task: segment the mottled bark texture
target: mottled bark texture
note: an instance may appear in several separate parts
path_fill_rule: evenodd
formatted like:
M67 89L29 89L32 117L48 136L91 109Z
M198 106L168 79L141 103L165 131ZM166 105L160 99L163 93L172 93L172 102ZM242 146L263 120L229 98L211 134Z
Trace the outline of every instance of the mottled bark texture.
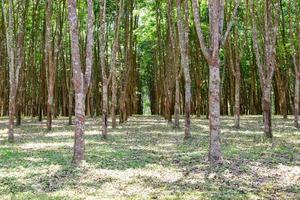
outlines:
M240 128L240 96L241 80L241 76L240 63L241 57L238 45L238 28L235 28L234 33L233 43L234 48L232 49L231 45L231 41L229 37L228 40L228 49L230 57L230 67L232 74L234 78L234 123L234 127L238 129Z
M176 28L174 21L174 1L172 0L168 0L168 23L169 33L171 52L171 65L173 66L168 66L176 69L175 70L175 92L174 113L174 127L175 129L179 129L180 108L180 86L181 70L182 72L179 62L178 42L177 41L178 38ZM172 114L170 109L169 113L170 112L169 122L172 121ZM169 76L168 79L170 79ZM171 93L170 91L169 94Z
M23 48L24 44L25 26L26 11L26 7L28 0L22 1L21 8L21 16L17 23L16 27L18 27L17 40L14 38L15 28L13 10L13 1L11 0L8 1L8 11L6 5L3 0L2 1L2 8L6 37L7 52L9 63L9 111L8 134L8 140L13 143L14 139L14 122L16 111L16 99L18 88L19 82L19 78L20 70L23 64L24 58Z
M174 114L174 127L175 129L179 129L180 125L179 123L180 113L180 90L179 77L176 73L175 91L175 97Z
M193 0L193 4L194 20L198 37L203 54L207 61L209 65L209 116L210 138L209 153L208 158L212 163L216 164L223 163L223 160L221 150L221 144L220 115L220 57L220 50L222 46L225 42L230 32L233 25L234 19L236 15L239 2L240 1L236 1L236 3L233 16L227 25L226 33L222 34L223 30L224 18L224 0L208 0L209 15L210 35L210 47L207 47L203 33L201 27L199 12L199 6L197 0Z
M56 71L56 67L53 61L53 57L52 38L52 28L51 24L52 10L52 0L47 0L46 5L46 12L45 19L46 23L45 40L45 64L47 68L48 93L47 106L47 127L48 131L51 131L52 127L52 112L53 106L55 77Z
M120 0L119 3L119 11L115 21L115 34L113 44L113 48L111 62L111 76L110 74L112 81L112 105L111 112L112 124L112 128L116 128L116 119L117 99L117 91L118 87L117 78L117 70L116 65L117 57L117 53L119 46L119 35L121 23L121 18L123 14L123 0Z
M93 55L93 42L94 44L93 35L93 25L94 21L93 4L93 0L87 0L88 9L87 32L86 57L85 64L86 67L84 75L81 69L80 53L79 44L79 35L78 26L77 11L76 0L68 0L69 21L70 25L71 45L72 62L73 70L73 81L75 93L75 136L74 149L73 162L78 165L84 160L84 141L85 119L85 101L87 92L90 84L91 74Z
M105 54L106 44L106 0L102 0L100 3L100 51L99 49L100 57L99 55L100 59L102 78L102 134L103 138L107 138L108 118L108 90L109 80L106 74L106 58Z
M191 79L190 75L189 58L188 48L189 42L189 10L188 1L186 0L177 0L177 9L178 21L177 19L178 25L178 29L180 49L181 62L181 66L183 71L185 83L185 132L184 139L188 139L191 138L190 122L191 108Z
M278 6L278 2L274 3L270 0L265 0L264 23L265 34L264 37L264 45L262 49L264 50L264 59L261 58L261 55L258 38L258 34L256 22L256 12L254 11L254 7L253 0L250 1L251 6L252 20L253 44L256 58L256 63L258 68L259 74L260 83L262 92L262 105L264 124L264 133L267 138L273 138L271 123L271 103L272 81L275 69L276 59L276 41L278 29L278 15L279 11Z
M291 50L294 68L295 73L294 94L294 126L299 129L299 110L300 90L299 92L300 86L300 15L299 17L300 2L294 4L296 4L297 5L293 5L296 9L297 16L295 21L296 25L296 34L293 29L292 9L292 4L291 0L289 0L289 21L290 37L292 41L290 44L291 44ZM298 47L296 51L295 44L297 39L298 41Z

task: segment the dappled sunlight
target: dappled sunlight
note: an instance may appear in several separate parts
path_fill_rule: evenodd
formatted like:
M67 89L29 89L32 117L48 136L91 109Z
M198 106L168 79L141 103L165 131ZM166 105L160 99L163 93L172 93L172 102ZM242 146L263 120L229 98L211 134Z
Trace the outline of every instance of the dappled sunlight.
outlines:
M54 143L28 143L20 145L20 148L26 150L44 150L42 149L49 150L53 150L58 149L64 147L70 148L73 147L73 143L68 143L64 142L66 143L61 142L61 143L56 142Z
M60 165L56 165L50 164L52 165L38 166L34 166L24 167L20 166L16 168L12 169L4 168L0 168L0 179L5 177L7 178L11 177L12 178L18 178L19 180L24 179L29 179L26 181L33 181L29 178L35 174L43 175L44 174L48 174L52 172L54 172L60 169L61 167ZM29 157L24 159L28 161L29 162L39 162L43 159L39 158L35 158Z
M300 166L286 166L282 164L280 164L270 173L274 173L274 175L278 175L280 176L279 183L284 185L287 186L300 184ZM300 164L299 162L298 164Z
M12 144L6 142L7 138L6 129L0 129L0 139L2 144L0 148L0 191L1 199L12 198L5 191L18 191L17 195L35 198L37 194L40 199L53 198L62 198L69 199L75 196L82 199L161 199L165 198L196 199L217 199L229 190L232 195L240 195L243 199L263 197L268 198L271 193L278 198L286 196L295 198L300 184L300 160L299 135L292 126L292 122L285 121L283 126L280 118L275 117L274 121L275 125L273 144L264 139L260 116L242 116L242 129L233 129L233 119L229 117L223 117L222 140L223 155L225 162L223 166L212 167L207 160L209 133L208 120L204 117L192 119L192 139L188 141L183 140L183 127L177 131L163 119L150 116L144 117L135 116L127 122L121 125L116 129L109 128L108 139L103 139L101 135L100 119L88 118L85 133L85 162L79 169L71 165L73 149L74 127L66 125L68 119L60 118L53 121L54 126L53 131L47 132L46 125L29 119L24 121L22 126L16 130L16 142Z
M0 136L6 134L7 134L8 129L0 129Z
M74 135L73 131L60 131L56 132L53 132L45 134L45 137L50 137L48 138L57 137L70 137Z
M265 166L261 163L255 162L257 163L253 163L249 166L252 171L253 169L253 173L257 174L258 177L261 177L262 182L267 182L268 179L274 179L274 180L276 184L284 187L291 186L295 185L295 186L299 187L300 181L300 166L287 166L281 163L274 167L270 168Z

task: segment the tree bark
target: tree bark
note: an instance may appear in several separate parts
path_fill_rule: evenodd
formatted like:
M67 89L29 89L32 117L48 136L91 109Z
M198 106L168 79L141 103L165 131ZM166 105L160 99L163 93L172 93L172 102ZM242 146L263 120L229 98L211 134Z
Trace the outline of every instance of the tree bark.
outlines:
M210 36L210 40L211 46L209 49L206 45L200 22L199 9L198 0L192 0L193 6L194 20L198 37L203 54L207 61L209 65L209 113L210 135L210 142L208 159L215 164L219 164L223 163L223 157L222 159L220 136L221 138L220 119L220 71L219 67L220 63L220 50L223 45L227 39L233 25L234 20L237 13L237 9L239 5L239 1L236 1L234 10L233 15L227 26L226 32L222 34L223 30L224 18L224 0L214 1L208 1L209 14Z
M262 104L264 124L264 132L266 137L268 138L272 138L273 136L272 132L271 117L271 91L272 91L271 87L268 87L264 88Z
M221 80L220 79L219 60L213 64L209 66L209 118L210 138L209 159L211 160L215 163L223 162L223 160L221 150L221 139L220 118L220 84Z
M19 76L20 70L23 64L23 48L24 38L25 26L25 22L27 7L27 0L22 2L22 14L17 24L19 29L17 41L14 38L14 28L13 4L12 0L8 0L8 13L4 1L2 0L2 9L5 27L6 33L6 38L7 52L9 60L9 86L10 84L9 91L9 111L8 134L8 140L13 143L14 139L14 122L16 111L16 99L19 82ZM17 59L16 67L15 65L15 59ZM15 56L15 52L17 53Z
M99 49L100 55L101 72L102 76L102 137L105 138L107 137L108 117L108 89L109 81L106 74L106 62L105 57L106 37L106 0L102 0L100 3L100 43L100 51Z
M117 78L117 71L116 67L117 53L119 46L119 34L121 22L121 18L123 14L123 0L121 0L119 3L119 12L117 18L116 16L115 31L115 35L113 45L112 57L111 64L111 75L110 73L112 84L112 103L111 112L112 124L112 128L115 129L116 127L116 120L117 100L117 91L118 87Z
M52 113L53 107L54 91L54 87L56 70L56 66L54 65L53 58L52 38L52 28L51 24L52 10L52 0L47 0L46 7L46 13L45 17L46 23L45 44L45 62L47 66L47 74L48 88L47 109L47 127L48 131L51 131L52 127Z
M73 72L73 78L75 93L75 138L74 147L73 162L78 166L84 159L84 147L85 115L85 101L88 90L90 84L91 72L93 56L93 25L94 21L93 4L93 0L87 0L88 9L87 10L88 14L87 27L87 33L86 58L86 69L84 75L81 69L80 53L79 44L79 36L76 0L68 0L69 21L70 25L71 45L72 60Z
M179 126L180 110L180 88L179 81L179 77L176 73L175 93L175 110L174 123L174 127L177 129L179 129L180 124Z
M299 1L295 7L297 8L296 15L297 13L296 22L296 36L294 35L292 23L292 14L291 16L292 9L291 0L289 0L289 24L291 43L291 51L295 74L294 90L294 126L299 129L299 111L300 91L300 43L300 21L299 12L300 4ZM295 40L298 40L298 50L296 53L296 49L294 43L296 43ZM297 54L298 51L298 55ZM297 59L298 56L298 60Z
M237 72L236 70L235 79L235 106L234 113L235 123L235 127L239 129L240 127L240 88L241 78L241 74L239 70ZM239 69L239 66L236 68Z
M258 33L256 23L253 0L250 1L251 4L252 22L252 28L253 42L256 59L257 66L258 66L260 82L262 91L262 105L264 124L264 133L266 137L271 139L273 137L271 125L271 101L272 81L275 69L276 56L276 40L278 28L278 14L279 12L278 7L278 3L272 4L271 0L266 0L265 3L264 21L265 25L264 46L265 55L264 59L261 59L260 48L259 50Z
M191 80L190 76L189 59L188 51L189 37L189 14L188 1L184 1L184 5L181 1L182 0L177 0L177 5L178 25L179 41L180 45L181 65L183 71L185 83L185 132L184 139L188 139L191 138L190 122L191 108ZM182 12L182 7L184 7L183 11L184 13L183 15Z

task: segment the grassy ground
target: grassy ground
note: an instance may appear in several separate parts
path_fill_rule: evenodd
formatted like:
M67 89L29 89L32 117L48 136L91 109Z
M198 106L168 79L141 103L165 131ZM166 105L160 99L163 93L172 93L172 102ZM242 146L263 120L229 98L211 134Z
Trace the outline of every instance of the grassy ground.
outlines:
M222 146L225 162L224 166L211 166L206 160L208 145L208 121L204 118L192 120L192 130L193 138L188 142L183 142L183 130L176 131L160 117L134 117L127 123L114 130L109 130L109 139L103 140L100 135L100 123L97 118L87 120L86 137L86 160L80 169L71 166L73 139L73 127L67 126L67 119L55 119L53 132L46 132L45 123L40 123L30 119L26 119L21 127L16 128L16 141L13 145L6 141L6 119L0 119L0 199L148 199L300 199L300 134L292 125L292 119L284 120L279 117L274 117L273 128L275 137L272 145L262 137L262 121L260 116L249 116L241 118L242 128L238 130L232 128L233 119L229 117L222 118Z

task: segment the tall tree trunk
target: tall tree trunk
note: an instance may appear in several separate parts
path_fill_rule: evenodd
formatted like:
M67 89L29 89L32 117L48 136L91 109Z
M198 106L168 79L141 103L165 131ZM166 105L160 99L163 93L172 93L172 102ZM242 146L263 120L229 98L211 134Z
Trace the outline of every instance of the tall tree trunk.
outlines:
M121 23L121 18L123 14L123 0L119 1L119 10L117 18L116 16L115 31L115 35L113 45L112 57L111 64L111 73L109 79L109 81L111 77L112 81L112 106L111 110L112 126L113 129L116 128L116 120L117 100L117 91L118 87L117 78L117 70L116 65L117 53L119 46L119 35Z
M241 74L239 70L239 66L237 66L238 71L236 71L235 78L235 107L234 111L235 125L236 128L240 128L240 90L241 78Z
M107 137L108 117L108 89L109 81L106 74L106 62L105 57L106 37L106 0L102 0L100 3L100 48L99 52L100 54L101 71L102 75L102 134L103 138Z
M292 16L292 9L291 0L289 0L289 24L291 43L291 50L294 68L295 73L294 92L294 126L299 129L299 111L300 91L300 50L300 18L299 14L300 3L295 3L298 5L295 5L297 12L296 10L297 15L296 20L296 35L294 34L292 22L293 21ZM298 55L297 54L296 49L294 44L298 39ZM297 56L298 57L298 61L297 58Z
M45 43L45 61L47 69L48 92L47 107L47 127L48 131L51 131L52 127L52 113L54 94L54 84L55 78L56 68L53 62L53 58L52 39L52 28L51 24L52 10L52 0L47 0L46 7L46 13L45 18L46 22Z
M179 79L179 75L176 74L175 92L175 110L174 123L174 127L177 129L179 129L180 124L179 126L180 110L180 90Z
M68 91L68 122L69 120L68 124L71 125L73 124L72 120L72 116L73 102L73 93L72 80L71 76L72 77L71 73L70 71L68 76L69 76L68 80L69 82L68 86L69 84Z
M271 125L271 99L272 81L275 69L276 56L276 40L278 28L278 15L279 11L278 6L278 2L273 4L271 0L265 0L265 10L264 19L265 31L264 40L265 38L264 44L265 58L261 60L258 38L258 33L256 23L254 7L253 0L251 0L251 12L253 17L252 20L252 28L253 42L256 59L257 66L258 66L260 82L262 91L262 104L264 123L264 133L266 137L271 139L273 137Z
M9 0L8 17L8 25L7 22L7 14L5 10L5 5L3 0L2 1L2 6L6 31L6 36L7 48L9 60L9 81L10 85L9 92L9 112L8 133L8 140L12 142L14 141L14 117L15 113L16 95L16 89L17 91L15 80L15 67L14 42L13 36L14 34L14 28L13 9L13 5L12 0Z
M265 87L263 91L262 110L263 108L264 130L265 135L267 138L271 138L273 137L272 133L271 116L271 94L272 88L270 87Z
M8 0L8 14L7 12L4 0L2 0L2 9L5 27L6 33L7 52L9 59L9 86L10 84L9 93L9 111L8 134L8 140L12 142L14 141L14 120L16 112L16 99L19 82L19 76L20 70L23 64L24 57L23 50L25 30L25 22L28 0L23 1L21 6L22 8L22 13L17 25L18 25L19 31L17 35L17 42L14 38L14 28L13 4L12 0ZM18 60L15 67L15 59ZM15 57L15 52L17 53Z
M238 30L239 29L235 28L234 33L234 42L233 40L234 51L232 51L232 48L230 43L231 41L229 37L228 42L229 47L228 48L230 55L230 65L229 63L234 79L234 117L235 121L234 124L235 128L240 128L240 97L241 79L240 60L240 54L238 44Z
M86 69L84 75L81 68L80 54L79 43L79 36L76 0L68 0L69 20L70 25L71 43L72 62L73 70L73 78L75 93L75 136L74 149L73 162L78 165L84 160L84 144L85 116L85 101L87 92L90 84L92 64L93 58L93 25L94 21L93 6L93 0L87 0L87 10L88 14L87 27L87 32L86 59Z
M188 139L191 138L190 122L191 108L191 80L190 76L189 59L188 51L189 39L189 14L188 1L184 1L184 5L183 6L181 0L177 0L177 5L178 23L179 41L180 45L181 65L183 71L185 83L185 134L184 139ZM184 7L184 12L183 10L184 14L182 14L182 7Z
M209 65L209 107L210 141L209 153L208 157L211 162L216 164L223 163L220 139L221 135L220 122L220 71L220 60L219 56L221 47L222 47L227 39L233 25L234 20L237 13L237 9L239 5L239 1L236 1L233 16L229 22L226 31L223 35L224 13L224 0L218 1L208 1L209 14L210 34L211 46L209 49L206 45L200 22L199 9L198 0L193 0L193 4L194 20L198 37L203 54L207 61Z
M210 159L215 162L222 162L221 144L221 140L220 117L220 84L221 80L220 79L219 60L216 61L216 62L209 66L209 118L210 138L209 159Z

